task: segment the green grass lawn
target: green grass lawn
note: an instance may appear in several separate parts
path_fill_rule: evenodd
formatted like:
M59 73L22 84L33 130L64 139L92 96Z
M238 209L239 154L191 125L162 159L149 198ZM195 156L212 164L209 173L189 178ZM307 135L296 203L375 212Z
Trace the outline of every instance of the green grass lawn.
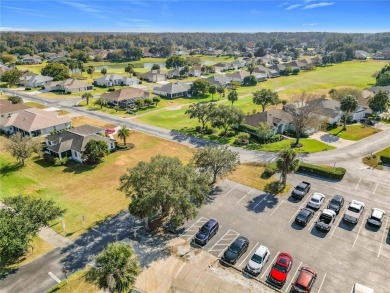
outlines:
M341 130L344 128L340 126L336 128L329 131L327 132L331 134L347 140L357 141L361 139L365 138L373 134L380 132L381 130L370 127L364 126L360 124L354 124L356 125L351 125L347 126L345 131Z
M381 161L380 156L390 156L390 147L384 149L383 150L378 152L373 156L368 155L368 156L362 158L362 162L367 165L371 167L379 170L383 170L384 166Z
M48 108L48 107L39 103L33 102L27 102L23 104L25 104L25 105L40 109L44 109Z
M300 153L309 153L325 151L326 149L331 150L336 148L334 147L329 145L328 148L326 144L314 139L300 139L300 143L302 144L302 148L295 148L296 151ZM266 144L251 144L246 147L250 149L271 152L277 152L284 148L289 147L291 143L295 142L295 139L288 139L277 142Z

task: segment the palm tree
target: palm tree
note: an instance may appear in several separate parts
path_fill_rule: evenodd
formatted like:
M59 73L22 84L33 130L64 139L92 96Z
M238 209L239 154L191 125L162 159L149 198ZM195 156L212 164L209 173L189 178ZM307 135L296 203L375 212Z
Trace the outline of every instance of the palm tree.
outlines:
M343 97L340 102L340 108L344 113L344 123L343 130L346 130L346 125L347 119L350 113L355 111L358 107L358 103L357 99L353 96L352 95L348 95L344 97Z
M99 97L95 102L96 105L100 105L100 106L102 110L103 106L106 106L107 104L107 103L106 99L105 99L101 97Z
M248 72L249 70L249 72L251 76L255 68L255 64L253 62L247 65Z
M86 102L88 106L89 104L89 99L93 97L93 95L91 93L87 92L82 95L82 99L86 99Z
M123 140L123 144L126 145L126 138L130 136L131 132L130 129L123 125L118 131L117 134L118 138L122 139Z
M280 151L279 154L276 164L278 170L281 174L281 182L284 188L286 186L287 176L288 174L293 172L297 170L299 166L300 161L296 158L297 154L295 150L290 148L285 148Z
M220 86L217 88L217 92L220 94L220 98L222 98L222 94L224 94L225 90L226 89L222 86Z
M238 100L238 95L236 90L235 89L231 91L228 95L228 99L232 104L232 108L233 106L234 102Z
M115 242L107 245L107 247L100 253L96 256L96 264L87 274L87 280L94 282L100 289L104 289L110 292L129 292L141 270L140 269L138 261L135 254L130 245L119 242Z
M92 66L90 66L87 68L87 72L90 76L92 79L93 74L95 70L96 69Z
M214 100L213 97L214 95L217 91L217 89L215 85L210 85L208 91L212 96L212 101Z
M101 70L101 74L106 75L107 73L107 69L103 67Z

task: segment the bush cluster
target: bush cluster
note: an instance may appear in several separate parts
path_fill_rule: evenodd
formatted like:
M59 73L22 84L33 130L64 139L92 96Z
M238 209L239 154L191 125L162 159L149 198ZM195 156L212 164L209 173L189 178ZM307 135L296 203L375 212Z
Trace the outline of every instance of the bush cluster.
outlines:
M381 155L380 158L381 162L385 164L390 164L390 156L385 155Z
M341 180L344 176L346 172L346 169L340 167L334 168L327 166L314 165L301 162L299 168L298 167L298 172L306 173L315 175L326 178L333 179Z

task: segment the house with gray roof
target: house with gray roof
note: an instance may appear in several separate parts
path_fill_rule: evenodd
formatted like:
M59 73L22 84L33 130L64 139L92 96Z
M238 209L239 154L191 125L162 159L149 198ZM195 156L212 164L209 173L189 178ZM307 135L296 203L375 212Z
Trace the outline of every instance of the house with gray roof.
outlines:
M232 69L237 70L246 66L246 61L237 59L237 60L234 61L230 63L230 69Z
M201 66L195 66L191 68L188 73L189 76L200 77L202 74Z
M220 62L218 63L213 65L212 67L214 72L217 73L223 72L231 69L231 64L228 62Z
M115 91L109 92L107 92L101 95L101 98L105 99L107 102L109 104L123 108L135 108L136 106L135 101L138 99L152 98L155 96L147 91L137 88L131 87L127 87L129 88L123 88Z
M24 56L22 56L21 61L22 63L27 64L41 64L42 62L42 58L39 56L33 55L35 56L26 55Z
M19 80L19 84L25 87L29 87L31 88L36 87L43 86L48 82L52 81L54 79L53 78L49 76L44 76L39 74L31 73L33 72L29 72L20 77Z
M206 80L210 82L212 84L218 87L219 86L225 87L229 87L231 83L231 81L227 76L220 74L216 74L216 75L209 77Z
M366 60L366 59L371 57L371 54L365 51L361 50L358 50L354 51L354 58L360 60Z
M278 77L280 76L279 72L275 70L262 66L258 66L254 68L253 73L261 73L266 74L267 78L271 78Z
M180 82L176 82L174 83L168 83L159 87L155 87L154 89L154 93L168 98L185 97L191 96L190 95L190 85L187 83Z
M140 75L140 78L146 80L150 82L157 82L164 81L167 79L167 75L166 72L161 69L155 69L157 70L152 70L148 72L144 73Z
M54 81L48 82L44 84L45 90L50 91L55 91L68 93L69 92L73 93L74 92L84 92L93 90L93 86L82 81L74 79L65 79L67 80L59 81Z
M51 155L60 159L67 158L74 161L81 163L83 162L83 153L88 142L92 140L96 140L105 142L111 152L116 149L116 145L115 140L104 136L104 129L97 127L89 125L83 125L75 128L68 129L58 133L47 136L45 141L46 145L45 149L45 153Z
M104 86L108 87L115 86L120 86L124 85L129 86L133 85L138 84L140 83L139 79L138 79L134 77L129 77L123 76L116 74L109 74L94 80L94 84L98 86Z
M258 127L260 123L265 123L270 126L274 135L278 133L279 134L283 134L284 131L293 130L294 126L292 123L293 119L292 115L288 112L277 109L273 109L275 110L270 110L250 115L245 116L244 121L245 124L255 127Z
M280 75L280 72L285 70L286 68L286 66L282 64L276 64L274 65L273 65L269 67L268 68L272 70L274 70L278 72Z
M244 70L240 70L232 73L227 73L226 76L228 78L232 81L234 81L242 83L245 77L249 76L250 74L249 72Z

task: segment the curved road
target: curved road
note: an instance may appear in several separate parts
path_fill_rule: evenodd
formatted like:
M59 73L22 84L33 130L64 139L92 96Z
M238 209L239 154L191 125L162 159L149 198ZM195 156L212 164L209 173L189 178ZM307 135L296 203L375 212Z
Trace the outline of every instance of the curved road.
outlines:
M17 95L25 99L45 104L49 106L65 110L89 117L102 120L117 125L125 125L134 130L168 140L178 142L187 146L196 148L215 143L203 139L197 138L166 129L138 122L132 119L128 119L115 116L97 111L92 111L80 107L76 107L76 103L81 99L50 99L38 97L30 94L27 94L12 90L2 89L5 93ZM348 161L362 157L371 152L375 152L390 146L390 129L388 129L361 140L349 146L329 151L309 154L302 154L301 158L306 162L321 164L331 164L338 162ZM275 153L258 151L246 150L242 148L234 147L229 147L233 150L239 153L241 162L269 162L275 160L277 155Z

